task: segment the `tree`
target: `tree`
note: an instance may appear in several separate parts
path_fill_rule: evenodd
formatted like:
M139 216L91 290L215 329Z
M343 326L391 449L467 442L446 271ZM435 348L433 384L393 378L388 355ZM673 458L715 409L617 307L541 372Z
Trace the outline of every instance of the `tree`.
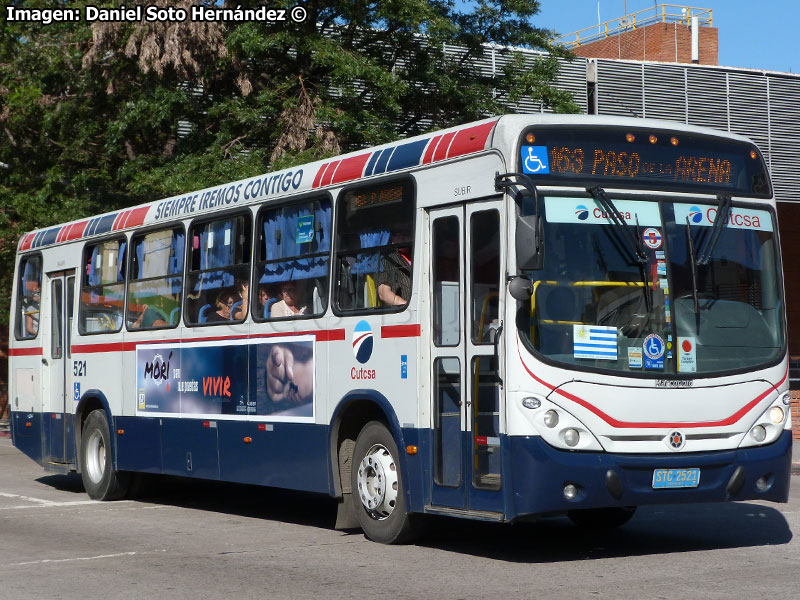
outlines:
M7 321L14 252L20 234L31 229L136 204L408 136L509 111L520 97L532 97L559 112L578 112L570 95L551 86L564 50L550 46L551 33L531 25L540 3L532 0L479 0L458 11L449 0L308 0L306 20L281 22L224 20L167 22L66 22L46 25L3 21L0 32L0 220L0 319ZM486 43L549 51L534 61L508 49L504 68L495 74L482 71L475 60L484 55ZM207 0L198 4L208 9L256 9L263 3L255 0L217 3ZM7 4L41 8L64 6L60 0L0 1L3 16ZM189 9L198 2L159 0L150 4ZM290 10L295 3L281 0L268 6ZM83 0L68 5L84 9L90 2Z

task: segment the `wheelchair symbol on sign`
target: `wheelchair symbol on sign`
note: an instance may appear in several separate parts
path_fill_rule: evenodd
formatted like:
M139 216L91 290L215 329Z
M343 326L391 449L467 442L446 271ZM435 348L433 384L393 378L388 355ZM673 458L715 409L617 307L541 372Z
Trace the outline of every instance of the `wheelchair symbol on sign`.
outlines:
M539 157L533 154L533 147L527 147L528 152L528 156L524 159L524 167L527 172L536 173L543 170L547 172L548 168L547 165L544 164Z
M655 338L651 338L648 344L648 348L647 349L649 354L653 356L659 356L661 352L661 347L659 343Z

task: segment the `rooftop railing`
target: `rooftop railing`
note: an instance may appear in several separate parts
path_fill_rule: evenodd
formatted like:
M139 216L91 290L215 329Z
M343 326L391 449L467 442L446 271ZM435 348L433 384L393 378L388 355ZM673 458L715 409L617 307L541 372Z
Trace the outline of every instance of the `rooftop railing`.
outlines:
M652 7L628 14L622 17L611 20L554 38L554 43L573 49L582 45L656 23L677 23L691 26L692 17L697 17L699 26L713 27L713 15L711 9L672 4L659 4Z

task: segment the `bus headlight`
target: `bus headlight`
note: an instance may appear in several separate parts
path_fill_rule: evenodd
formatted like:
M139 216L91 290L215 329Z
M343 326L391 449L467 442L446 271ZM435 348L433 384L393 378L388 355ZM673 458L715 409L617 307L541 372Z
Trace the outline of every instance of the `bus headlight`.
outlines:
M770 419L775 425L783 423L785 416L783 409L779 406L773 406L769 412Z
M764 426L760 425L756 425L756 426L752 428L750 433L754 440L758 442L763 442L766 438L766 430Z
M787 399L790 397L788 392L784 392L778 396L767 409L763 411L758 419L753 422L748 432L741 440L739 447L745 447L772 443L776 441L784 431L790 429L791 423L788 417L790 413L790 407L785 405Z
M545 425L549 428L554 428L558 424L559 420L559 416L556 411L551 409L545 412L543 416L543 420Z

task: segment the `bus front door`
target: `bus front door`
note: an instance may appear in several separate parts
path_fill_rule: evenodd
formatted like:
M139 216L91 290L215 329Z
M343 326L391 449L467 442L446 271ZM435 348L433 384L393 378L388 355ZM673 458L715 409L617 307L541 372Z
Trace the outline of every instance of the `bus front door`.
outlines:
M430 284L430 319L432 336L430 372L431 376L433 433L431 502L432 506L496 513L503 513L501 444L500 440L502 391L499 367L499 350L502 309L500 291L503 256L504 223L502 201L483 202L429 211Z
M73 444L69 443L72 432L72 392L67 389L71 381L68 360L70 353L70 340L74 299L74 275L72 271L62 272L47 274L47 299L44 307L42 364L43 368L44 432L45 465L57 469L58 465L71 462L74 458Z

